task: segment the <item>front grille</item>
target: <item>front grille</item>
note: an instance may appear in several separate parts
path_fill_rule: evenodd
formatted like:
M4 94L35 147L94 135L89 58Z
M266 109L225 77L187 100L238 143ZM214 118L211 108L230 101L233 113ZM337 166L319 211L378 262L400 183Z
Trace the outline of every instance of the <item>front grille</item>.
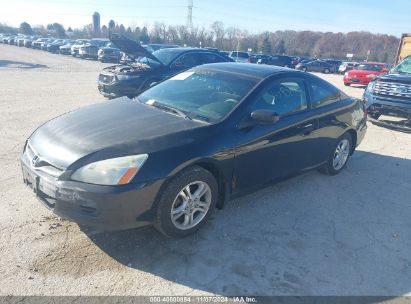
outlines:
M29 142L27 145L24 153L26 158L28 162L34 170L37 170L42 172L52 177L58 177L63 173L62 169L55 166L48 162L43 158L36 152L35 151L30 144Z
M112 82L114 78L114 75L112 75L100 74L99 77L99 81L103 83L108 84Z
M392 82L377 81L374 87L373 92L375 95L383 96L387 96L397 98L403 98L411 101L411 84Z

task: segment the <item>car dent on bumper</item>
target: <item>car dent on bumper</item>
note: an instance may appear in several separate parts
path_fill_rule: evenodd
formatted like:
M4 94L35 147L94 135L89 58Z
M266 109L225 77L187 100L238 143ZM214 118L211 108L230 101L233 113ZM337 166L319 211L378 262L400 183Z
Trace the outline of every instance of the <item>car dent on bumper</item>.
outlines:
M131 184L120 186L108 186L96 185L72 181L61 181L56 178L47 175L40 171L33 168L22 155L21 162L24 183L31 188L35 195L45 206L53 211L56 215L87 227L105 231L109 231L130 229L146 225L152 223L153 213L153 206L157 195L164 180L158 180L143 184Z

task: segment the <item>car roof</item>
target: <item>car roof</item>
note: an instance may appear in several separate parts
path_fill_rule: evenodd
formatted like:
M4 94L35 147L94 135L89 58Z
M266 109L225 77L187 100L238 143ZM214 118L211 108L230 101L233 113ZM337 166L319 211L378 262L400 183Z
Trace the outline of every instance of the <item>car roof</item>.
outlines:
M218 63L206 64L198 67L217 71L234 73L248 77L258 78L262 80L269 76L277 74L282 72L303 73L299 71L290 69L276 66L267 65L263 65L244 63L227 62Z
M187 52L194 52L192 51L201 52L207 52L216 53L218 52L213 50L201 48L189 48L191 47L182 48L178 47L180 48L168 48L160 49L154 52L162 51L160 52L167 52L175 54L179 54Z

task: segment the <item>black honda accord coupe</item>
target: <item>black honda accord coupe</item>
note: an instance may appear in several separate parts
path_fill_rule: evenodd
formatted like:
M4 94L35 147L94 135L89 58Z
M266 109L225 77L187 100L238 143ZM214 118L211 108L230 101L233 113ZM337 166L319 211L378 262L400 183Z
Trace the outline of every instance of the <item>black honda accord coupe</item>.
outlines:
M367 117L362 101L349 97L327 82L313 75L289 69L269 66L232 63L219 63L200 66L179 74L152 87L133 99L122 98L81 108L53 119L38 128L26 142L21 159L24 181L41 201L58 215L83 225L102 230L121 230L151 224L167 236L184 237L203 226L215 208L221 208L229 200L272 183L315 168L329 174L337 174L344 168L350 156L365 135Z

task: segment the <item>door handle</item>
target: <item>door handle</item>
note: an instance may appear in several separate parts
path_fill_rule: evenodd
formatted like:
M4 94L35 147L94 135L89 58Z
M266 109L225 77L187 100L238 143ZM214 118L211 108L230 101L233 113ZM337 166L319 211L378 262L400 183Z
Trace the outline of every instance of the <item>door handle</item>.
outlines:
M315 128L313 123L312 123L305 125L301 127L300 128L301 132L299 133L304 136L308 136L312 131L314 131Z

